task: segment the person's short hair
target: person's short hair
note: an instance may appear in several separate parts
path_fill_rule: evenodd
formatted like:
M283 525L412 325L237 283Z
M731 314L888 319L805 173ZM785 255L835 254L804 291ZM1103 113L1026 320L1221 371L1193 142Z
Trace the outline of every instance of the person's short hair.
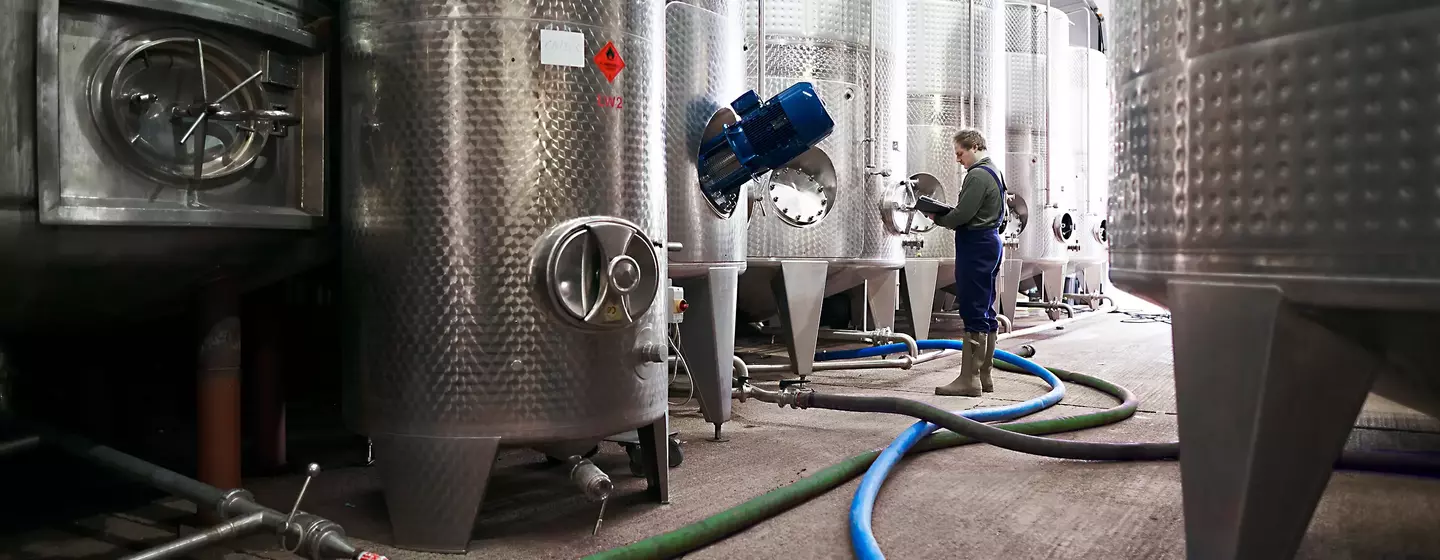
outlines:
M985 139L981 132L975 129L963 129L953 136L953 142L963 148L978 151L985 151L987 148Z

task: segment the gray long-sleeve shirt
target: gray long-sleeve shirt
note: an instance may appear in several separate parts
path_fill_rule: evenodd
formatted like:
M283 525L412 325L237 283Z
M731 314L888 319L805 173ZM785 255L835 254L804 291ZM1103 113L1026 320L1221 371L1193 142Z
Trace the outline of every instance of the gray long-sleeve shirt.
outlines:
M981 166L987 166L996 170L990 157L984 157L968 168L961 189L957 203L952 211L938 218L935 222L940 226L951 229L988 229L999 228L1003 201L999 184L990 174L977 168Z

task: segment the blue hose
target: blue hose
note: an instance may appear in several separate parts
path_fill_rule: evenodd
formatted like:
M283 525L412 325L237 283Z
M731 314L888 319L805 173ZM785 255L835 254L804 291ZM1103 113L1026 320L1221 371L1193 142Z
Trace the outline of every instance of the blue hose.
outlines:
M852 546L857 557L864 560L885 558L873 535L871 524L874 503L880 489L889 473L909 449L926 436L937 430L938 426L922 421L913 425L894 440L874 461L862 479L852 503L849 518ZM1037 412L1060 402L1065 394L1065 387L1056 376L1041 366L1012 353L997 349L994 356L1041 378L1052 388L1049 392L1038 398L1008 406L958 411L956 413L973 420L982 422L1003 421ZM906 352L906 344L891 344L854 350L827 351L815 354L816 361L863 358ZM955 340L922 340L916 342L920 350L961 350L964 342Z

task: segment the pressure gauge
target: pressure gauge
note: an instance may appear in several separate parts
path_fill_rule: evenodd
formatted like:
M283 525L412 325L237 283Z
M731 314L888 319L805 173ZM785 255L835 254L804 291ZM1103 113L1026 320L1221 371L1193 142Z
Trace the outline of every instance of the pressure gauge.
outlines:
M637 225L623 219L608 217L586 217L562 223L542 236L535 250L532 268L537 296L541 304L566 323L586 330L610 330L631 326L646 314L656 298L664 277L654 244Z

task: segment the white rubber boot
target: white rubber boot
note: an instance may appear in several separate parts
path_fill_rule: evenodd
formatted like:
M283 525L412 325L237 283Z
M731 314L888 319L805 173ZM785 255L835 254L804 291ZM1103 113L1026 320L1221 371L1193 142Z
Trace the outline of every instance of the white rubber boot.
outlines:
M998 334L996 331L982 335L984 344L985 351L976 358L979 366L977 371L979 379L983 392L993 392L994 388L991 375L993 363L996 342Z
M977 369L978 363L975 357L984 353L984 335L980 333L972 333L967 331L964 335L962 350L962 365L961 374L949 384L935 389L935 394L943 396L962 396L977 397L982 395L982 388L977 377Z

